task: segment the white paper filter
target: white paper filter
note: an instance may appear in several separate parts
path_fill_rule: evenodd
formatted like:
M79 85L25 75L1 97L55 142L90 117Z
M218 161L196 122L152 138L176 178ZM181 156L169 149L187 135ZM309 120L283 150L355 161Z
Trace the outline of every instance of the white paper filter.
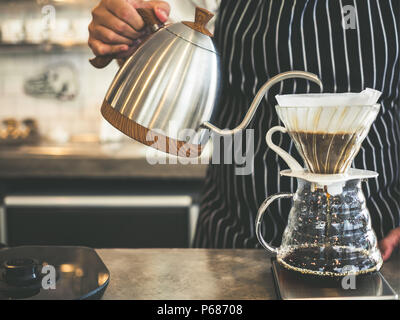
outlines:
M277 112L283 122L289 131L294 130L308 131L315 132L320 131L332 133L337 132L353 132L371 125L379 111L379 107L375 106L381 96L381 92L373 89L368 88L359 93L336 93L308 94L299 94L277 95L276 99L278 103Z
M341 106L372 105L376 104L379 99L381 95L381 92L370 88L368 88L359 93L333 93L311 94L298 94L276 95L276 99L279 106L302 106L306 107L313 106Z

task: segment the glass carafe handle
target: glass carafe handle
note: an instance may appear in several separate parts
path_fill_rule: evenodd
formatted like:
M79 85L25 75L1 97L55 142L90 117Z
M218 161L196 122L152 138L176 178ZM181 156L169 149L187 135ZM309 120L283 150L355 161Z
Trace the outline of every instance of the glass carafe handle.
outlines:
M256 235L259 241L264 248L273 253L277 253L278 252L278 248L272 246L267 243L264 239L262 235L262 223L264 215L265 214L267 209L271 204L274 201L278 199L285 198L289 198L293 197L293 193L279 193L269 197L263 202L258 211L257 217L256 220Z
M292 171L304 171L303 167L288 153L281 148L275 144L274 144L272 140L272 136L275 132L279 131L283 133L287 133L287 129L285 127L279 126L275 126L270 129L267 133L266 138L267 145L281 157L287 164Z

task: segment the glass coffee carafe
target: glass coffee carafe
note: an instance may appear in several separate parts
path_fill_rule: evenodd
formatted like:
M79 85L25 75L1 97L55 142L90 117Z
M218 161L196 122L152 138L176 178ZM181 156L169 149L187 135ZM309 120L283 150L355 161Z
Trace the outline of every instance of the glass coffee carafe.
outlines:
M287 269L304 274L329 278L345 276L349 274L364 275L378 271L383 263L377 244L377 238L371 226L371 219L361 187L362 182L369 178L375 178L378 174L371 171L349 168L379 111L379 104L370 106L309 106L277 106L276 110L285 127L275 127L269 130L266 137L268 146L282 157L291 169L280 172L284 176L297 179L297 190L294 194L284 193L273 195L266 199L259 209L256 221L256 234L263 247L277 254L277 261ZM292 198L292 204L287 226L284 232L281 246L277 249L268 244L262 236L262 223L264 215L272 202L282 198ZM290 155L272 142L272 135L277 131L289 134L306 165L306 170Z

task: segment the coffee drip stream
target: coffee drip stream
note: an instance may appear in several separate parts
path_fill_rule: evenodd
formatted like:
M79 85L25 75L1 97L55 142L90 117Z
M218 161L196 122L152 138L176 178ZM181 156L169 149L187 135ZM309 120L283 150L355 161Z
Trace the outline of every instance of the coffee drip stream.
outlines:
M285 160L291 170L280 171L281 175L297 179L297 190L294 194L282 193L270 196L263 203L259 209L256 221L256 234L263 247L277 255L277 262L289 270L303 274L328 278L339 278L349 274L364 275L378 271L382 264L382 258L378 249L376 236L371 226L371 220L360 184L367 179L377 177L376 172L351 168L350 167L381 107L376 103L381 93L371 89L359 94L331 94L295 95L277 96L278 104L276 110L280 119L285 127L278 126L270 129L266 137L268 146ZM263 218L272 202L285 198L292 198L292 206L280 248L275 248L265 241L261 229ZM304 161L306 169L285 151L273 143L272 136L277 131L289 134ZM280 104L284 99L287 104ZM328 103L325 96L329 96Z

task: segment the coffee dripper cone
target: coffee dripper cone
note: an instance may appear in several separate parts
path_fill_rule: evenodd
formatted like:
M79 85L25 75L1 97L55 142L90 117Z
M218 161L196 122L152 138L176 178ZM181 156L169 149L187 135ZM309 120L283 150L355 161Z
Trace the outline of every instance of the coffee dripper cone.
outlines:
M309 171L313 173L324 174L331 174L346 173L359 150L370 129L373 122L376 118L380 108L378 104L372 105L355 105L349 106L345 105L335 106L276 106L276 110L278 115L288 132Z

